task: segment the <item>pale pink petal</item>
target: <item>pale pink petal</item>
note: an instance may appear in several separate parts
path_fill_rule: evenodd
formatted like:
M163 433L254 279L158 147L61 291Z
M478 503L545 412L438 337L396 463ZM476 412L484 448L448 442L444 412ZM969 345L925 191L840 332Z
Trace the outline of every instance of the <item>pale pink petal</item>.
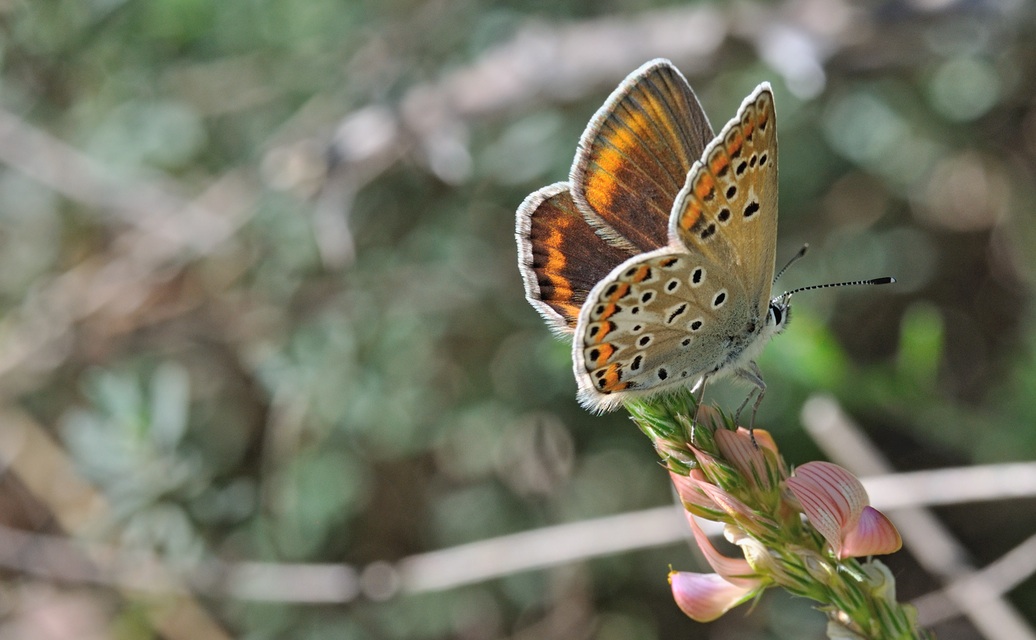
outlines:
M690 455L685 446L680 446L664 439L656 439L654 443L656 450L661 458L666 461L672 460L686 468L693 467L695 463L694 457Z
M727 468L713 456L691 445L691 448L699 467L706 477L714 481L731 477L732 473L728 465Z
M722 456L734 466L754 487L769 488L769 476L765 456L752 440L749 431L740 427L737 431L722 429L717 430L714 435L718 449Z
M695 423L711 428L712 431L725 428L722 414L714 407L710 405L703 405L698 407L694 420Z
M899 550L902 545L902 540L895 526L884 514L870 506L865 506L854 528L848 531L844 537L839 554L839 558L858 557L888 554Z
M687 519L699 548L702 552L711 568L724 579L731 583L744 588L755 588L761 585L762 581L755 573L747 561L742 558L731 558L723 555L717 550L697 523L693 515L687 514Z
M787 480L788 487L801 505L806 516L837 553L841 553L842 541L845 532L853 528L868 500L867 494L858 479L842 467L831 463L815 461L807 463L797 468L794 476Z
M756 513L748 506L729 493L718 487L712 484L703 482L699 485L706 495L724 511L729 515L739 522L744 523L753 522L758 520Z
M698 515L719 514L723 513L722 509L700 489L700 483L703 479L703 475L700 470L694 469L686 476L670 471L671 479L685 509L694 510Z
M775 454L779 453L777 446L771 434L767 430L761 429L756 429L752 432L758 445L762 448L768 449Z
M668 575L674 599L682 611L689 617L699 622L709 622L717 619L727 611L748 599L754 595L754 589L748 589L734 585L716 574L704 574L673 571Z

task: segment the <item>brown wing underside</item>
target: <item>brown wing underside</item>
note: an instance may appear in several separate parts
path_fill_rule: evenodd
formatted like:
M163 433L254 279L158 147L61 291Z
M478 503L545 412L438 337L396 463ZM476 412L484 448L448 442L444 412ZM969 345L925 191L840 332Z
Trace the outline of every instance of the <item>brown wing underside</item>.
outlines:
M521 268L525 281L526 295L529 300L557 331L571 331L575 327L581 307L589 291L617 265L630 257L631 253L605 242L585 220L575 204L566 183L558 183L530 195L519 210L517 231Z
M708 120L687 81L671 63L659 60L649 63L629 76L616 90L591 121L583 135L570 177L574 198L589 222L614 244L640 253L667 246L669 220L674 200L685 182L688 172L714 135Z

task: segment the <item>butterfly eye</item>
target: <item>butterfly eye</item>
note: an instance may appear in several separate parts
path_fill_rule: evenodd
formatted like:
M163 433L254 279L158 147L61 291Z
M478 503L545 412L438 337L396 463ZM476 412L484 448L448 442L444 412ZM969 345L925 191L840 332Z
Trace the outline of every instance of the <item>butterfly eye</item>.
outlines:
M770 314L773 319L773 325L777 327L781 326L783 322L784 318L784 310L780 307L776 305L770 305Z

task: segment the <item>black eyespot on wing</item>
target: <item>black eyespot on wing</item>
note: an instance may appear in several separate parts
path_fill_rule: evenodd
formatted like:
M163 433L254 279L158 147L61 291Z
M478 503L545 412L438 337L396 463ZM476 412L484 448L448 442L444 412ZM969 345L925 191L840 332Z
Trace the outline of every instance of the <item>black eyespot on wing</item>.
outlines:
M733 198L736 194L737 192L737 188L735 185L731 185L727 190L726 192L726 196L728 200Z
M725 302L726 298L726 293L722 291L716 295L713 301L713 307L719 307Z
M709 225L699 233L701 239L704 240L708 238L713 235L716 231L716 227L714 223L709 223Z
M745 218L749 218L754 215L760 210L760 206L757 201L753 201L746 206L743 214Z
M701 329L703 325L703 320L697 319L690 323L689 327L691 331L696 332Z
M760 156L759 161L759 166L762 167L765 165L768 159L768 155L766 153L762 153Z
M692 276L692 283L696 285L701 283L703 279L704 275L704 271L700 266L693 271Z
M676 290L679 287L680 281L676 279L672 279L667 283L666 288L667 291L672 292Z
M744 173L748 166L747 162L745 161L741 161L738 166L736 170L737 175L740 176Z
M635 356L630 365L630 371L638 371L641 365L643 357L642 355Z
M666 369L664 368L659 368L657 372L658 377L660 380L664 380L668 378L668 373Z
M687 307L686 303L679 305L679 307L673 311L667 320L667 324L671 324L677 317L685 312Z
M690 345L692 341L689 337L682 340L681 343L682 346L686 347Z
M646 304L650 302L653 298L655 294L654 291L646 291L641 297L641 301Z
M727 208L722 208L717 217L720 222L726 222L731 216L731 211Z

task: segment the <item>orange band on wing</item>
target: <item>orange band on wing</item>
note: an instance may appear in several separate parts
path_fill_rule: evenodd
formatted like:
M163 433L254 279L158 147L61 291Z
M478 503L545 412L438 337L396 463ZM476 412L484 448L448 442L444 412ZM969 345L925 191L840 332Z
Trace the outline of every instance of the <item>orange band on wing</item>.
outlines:
M690 230L702 216L702 208L698 202L691 202L687 207L680 220L680 226L685 230Z
M714 192L715 186L715 182L711 175L707 174L701 174L699 180L694 187L694 195L700 199L705 200L710 198Z
M642 114L634 114L622 121L626 128L612 130L611 134L600 136L607 141L608 145L601 145L597 148L594 160L599 169L588 173L584 191L589 204L599 210L608 210L618 190L616 176L628 167L629 159L625 151L639 144L639 135L647 128L647 121Z
M712 160L709 166L711 172L716 175L721 176L725 170L730 166L729 158L723 154L717 154Z
M555 275L563 272L568 262L564 249L565 237L562 228L553 228L543 243L545 247L547 256L545 268L548 273L555 274L551 279L551 283L554 287L554 297L563 300L570 299L573 294L570 282Z
M606 336L615 329L615 324L608 321L602 321L590 325L590 330L588 334L589 342L586 344L601 344Z
M606 371L598 386L598 390L605 393L609 393L624 390L629 386L629 382L621 382L621 369L618 363L613 363L607 367Z
M730 157L737 157L740 153L744 143L744 139L740 132L741 131L733 131L734 134L728 144L727 149L726 147L727 153Z
M599 367L606 363L616 351L615 347L607 343L594 348L596 349L597 356L591 364L595 367Z
M626 283L618 283L615 290L609 298L609 301L614 303L622 298L627 295L630 289L630 284Z
M645 264L640 266L632 278L633 282L638 283L644 281L650 274L650 266Z

